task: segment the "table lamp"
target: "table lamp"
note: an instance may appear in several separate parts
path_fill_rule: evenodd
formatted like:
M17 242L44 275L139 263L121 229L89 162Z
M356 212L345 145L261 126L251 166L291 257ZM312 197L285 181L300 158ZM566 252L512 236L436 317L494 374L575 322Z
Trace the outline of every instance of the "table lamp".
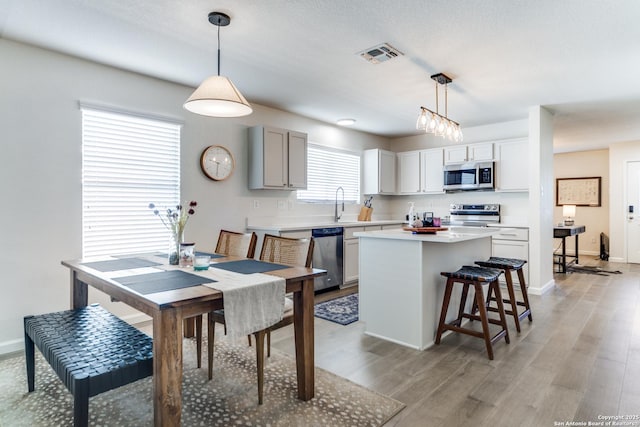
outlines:
M566 226L570 226L574 225L574 219L576 212L576 206L574 205L563 205L563 209L564 225Z

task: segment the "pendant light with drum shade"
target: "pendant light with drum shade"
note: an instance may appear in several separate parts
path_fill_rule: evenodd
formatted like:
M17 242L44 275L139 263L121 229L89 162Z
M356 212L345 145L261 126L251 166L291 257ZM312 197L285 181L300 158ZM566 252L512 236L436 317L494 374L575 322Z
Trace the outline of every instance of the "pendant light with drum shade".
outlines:
M248 115L252 113L252 107L232 82L226 77L220 75L220 27L229 25L231 20L229 16L220 12L211 12L208 16L209 23L218 26L218 49L217 53L218 65L218 74L205 79L184 104L184 108L194 113L207 116L216 117L238 117Z

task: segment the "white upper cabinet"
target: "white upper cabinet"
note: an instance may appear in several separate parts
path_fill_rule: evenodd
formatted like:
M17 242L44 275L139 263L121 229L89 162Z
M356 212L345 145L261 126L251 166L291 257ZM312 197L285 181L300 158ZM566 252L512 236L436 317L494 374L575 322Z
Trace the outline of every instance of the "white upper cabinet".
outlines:
M249 189L275 189L290 190L305 189L307 185L307 134L283 129L261 126L249 128Z
M458 146L444 147L444 164L461 163L466 162L468 158L467 155L467 145L462 145Z
M496 142L496 191L509 192L521 192L529 190L529 184L528 139L523 137L522 139L508 140Z
M443 193L444 180L443 167L443 148L437 148L420 151L421 166L420 170L421 188L422 193Z
M397 153L398 173L398 194L416 194L421 192L421 178L420 174L421 164L420 151L410 151Z
M398 194L410 194L443 193L443 148L437 148L435 149L413 151L397 153L398 165Z
M378 149L372 149L363 151L363 194L395 194L396 190L396 155L394 152Z
M462 163L470 161L490 161L494 159L494 148L493 143L479 143L476 144L449 146L444 148L444 163L449 164Z

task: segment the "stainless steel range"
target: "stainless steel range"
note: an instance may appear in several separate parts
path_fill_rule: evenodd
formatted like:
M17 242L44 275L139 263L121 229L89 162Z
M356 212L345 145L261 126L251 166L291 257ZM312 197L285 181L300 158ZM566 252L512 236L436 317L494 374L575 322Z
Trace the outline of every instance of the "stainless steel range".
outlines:
M451 225L484 226L490 223L500 223L500 204L450 204L450 221Z

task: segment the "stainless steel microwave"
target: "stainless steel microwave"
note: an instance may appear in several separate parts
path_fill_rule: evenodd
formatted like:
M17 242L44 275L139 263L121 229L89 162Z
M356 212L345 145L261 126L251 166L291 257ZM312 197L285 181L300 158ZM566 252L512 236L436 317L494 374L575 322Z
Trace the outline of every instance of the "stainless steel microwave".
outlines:
M444 165L444 191L450 191L487 190L495 189L494 162L473 162L464 164Z

